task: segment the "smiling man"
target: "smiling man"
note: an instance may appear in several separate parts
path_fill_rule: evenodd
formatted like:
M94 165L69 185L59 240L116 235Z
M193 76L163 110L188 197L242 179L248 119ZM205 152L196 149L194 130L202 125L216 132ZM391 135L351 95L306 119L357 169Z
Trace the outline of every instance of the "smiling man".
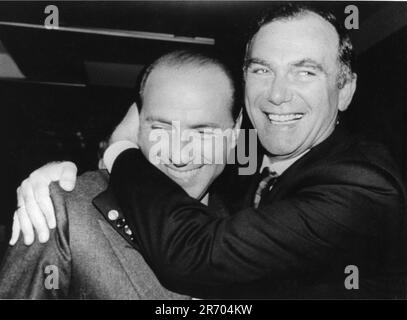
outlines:
M356 87L356 75L352 74L350 53L351 45L347 38L341 38L333 25L323 17L315 13L304 12L285 19L281 18L263 25L248 43L245 65L246 85L246 102L250 119L258 131L261 144L274 156L273 161L296 157L325 140L334 130L337 120L338 111L346 111Z
M262 162L258 164L258 172L252 176L235 176L217 192L227 191L228 217L215 216L216 211L184 193L169 179L147 161L140 151L133 149L119 153L114 144L106 151L105 158L118 159L109 161L112 189L135 234L135 242L162 284L173 291L198 297L227 298L406 298L406 195L400 174L389 154L383 146L349 134L338 123L338 114L348 108L356 88L356 75L353 71L353 51L351 42L342 25L332 14L297 4L286 4L263 15L248 41L244 66L246 108L263 148Z
M259 140L264 149L264 158L255 177L238 177L229 187L237 189L235 200L240 206L231 210L229 218L214 218L210 210L195 200L184 196L175 190L170 179L160 179L156 171L134 150L128 150L119 155L113 166L111 178L113 188L126 215L132 222L142 254L149 259L151 266L164 286L176 291L201 297L354 298L405 298L406 252L406 199L401 177L388 153L382 146L348 134L338 125L338 113L348 108L356 88L356 75L352 69L353 47L345 31L332 14L299 5L288 4L266 14L261 18L248 43L244 66L245 78L245 102L248 114L258 133ZM353 286L347 285L349 267L359 271ZM144 188L142 181L148 177L156 180L156 187ZM126 176L130 166L135 163L142 169ZM141 204L132 199L141 193L143 197ZM156 192L167 195L163 199L156 196ZM159 238L153 237L155 233L162 234Z
M140 114L140 129L138 143L141 151L146 158L154 161L159 169L182 187L192 197L200 199L206 194L207 189L218 175L223 171L230 148L224 148L219 144L214 145L218 134L229 133L229 141L232 140L233 129L237 115L234 109L234 88L230 75L223 68L223 74L219 71L220 67L215 65L199 68L199 61L190 68L183 66L176 69L171 64L171 60L165 57L167 61L163 63L160 59L146 71L147 75L142 82L140 92L143 107ZM215 163L216 158L220 156L224 160L219 163ZM186 56L185 64L191 63ZM221 147L211 152L216 146ZM229 112L225 111L229 105ZM194 152L194 148L199 149Z
M38 240L30 247L25 246L22 239L6 253L0 272L0 298L74 298L97 299L184 299L188 297L171 292L162 287L140 254L128 244L134 245L135 238L130 226L131 222L124 218L109 187L109 177L106 171L87 172L79 178L76 188L72 193L67 193L53 185L51 195L56 214L56 228L51 231L47 244L41 244ZM225 131L232 135L235 129L239 128L239 111L235 102L234 84L229 72L221 62L207 55L191 51L178 51L167 54L156 61L145 71L139 92L142 103L140 118L130 123L131 128L127 133L139 146L147 161L151 160L151 149L156 148L155 157L160 159L155 165L161 175L174 181L180 191L216 209L218 217L224 216L221 210L222 202L214 195L209 195L208 188L225 167L226 159L234 144L213 145L214 135ZM173 148L181 141L171 138L188 132L201 143L195 144L204 149L212 149L225 160L216 164L209 159L196 159L188 153L192 148ZM151 138L158 132L170 139L165 143L158 143ZM129 111L126 120L133 114L138 114L135 103ZM130 135L140 123L138 138ZM51 165L43 169L43 174L53 170ZM22 225L23 231L27 232L26 225ZM117 148L122 148L124 144L118 144ZM174 127L174 122L181 124ZM145 183L152 183L149 178ZM196 156L202 153L194 152Z

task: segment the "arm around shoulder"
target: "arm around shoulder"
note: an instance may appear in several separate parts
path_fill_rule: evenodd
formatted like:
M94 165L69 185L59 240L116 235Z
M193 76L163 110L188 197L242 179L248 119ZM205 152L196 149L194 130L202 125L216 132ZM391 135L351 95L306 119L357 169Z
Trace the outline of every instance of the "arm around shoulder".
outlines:
M55 208L57 223L57 227L50 231L50 238L47 243L41 244L37 238L31 246L26 246L21 236L15 246L9 247L2 262L0 270L0 298L7 299L46 299L67 298L69 294L69 288L71 272L71 254L69 246L69 235L67 215L65 210L63 191L54 183L51 187L51 196Z

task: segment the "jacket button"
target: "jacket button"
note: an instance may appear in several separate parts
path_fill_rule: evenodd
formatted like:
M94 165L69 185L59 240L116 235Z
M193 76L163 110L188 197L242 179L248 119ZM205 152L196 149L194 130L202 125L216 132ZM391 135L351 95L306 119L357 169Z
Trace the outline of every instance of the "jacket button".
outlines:
M108 216L109 220L113 221L117 220L119 216L119 212L116 210L111 210L108 212Z
M119 219L118 221L117 219L116 225L118 228L122 228L125 224L126 223L125 219Z
M131 236L132 234L132 232L128 225L125 225L124 227L124 231L127 235Z

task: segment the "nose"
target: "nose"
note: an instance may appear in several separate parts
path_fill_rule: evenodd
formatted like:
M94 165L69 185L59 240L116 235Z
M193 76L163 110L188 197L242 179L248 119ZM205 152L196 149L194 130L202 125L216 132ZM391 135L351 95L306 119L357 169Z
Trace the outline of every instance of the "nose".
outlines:
M178 168L183 167L187 165L192 161L192 157L190 155L190 148L189 148L185 146L189 143L187 142L181 141L173 141L172 144L172 148L169 156L171 164Z
M276 76L272 81L271 85L268 92L268 99L272 104L277 105L277 106L282 104L291 100L292 96L287 81L284 76L280 75L276 75Z

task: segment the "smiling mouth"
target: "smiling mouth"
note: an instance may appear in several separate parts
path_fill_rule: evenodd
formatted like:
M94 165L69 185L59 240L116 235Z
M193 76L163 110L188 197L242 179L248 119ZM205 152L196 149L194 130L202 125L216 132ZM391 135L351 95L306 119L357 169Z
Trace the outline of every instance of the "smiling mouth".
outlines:
M201 166L197 168L186 170L177 170L167 166L168 173L172 176L178 179L184 180L188 180L195 176L202 167L203 166Z
M302 119L304 115L304 113L291 113L283 114L269 113L265 113L265 114L271 123L281 125L285 125L294 123Z

